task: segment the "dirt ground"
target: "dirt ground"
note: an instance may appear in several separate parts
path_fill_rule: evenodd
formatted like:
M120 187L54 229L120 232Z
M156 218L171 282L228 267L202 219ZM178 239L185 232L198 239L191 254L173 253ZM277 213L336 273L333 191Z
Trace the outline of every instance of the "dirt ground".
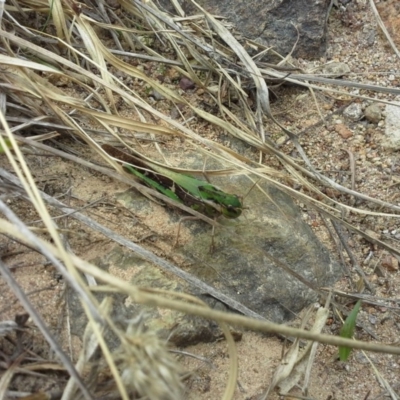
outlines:
M380 146L385 133L384 116L377 124L348 120L340 113L327 118L327 127L317 124L320 120L310 93L298 87L285 87L278 90L273 109L281 122L299 132L304 131L300 141L318 170L350 187L350 156L355 160L355 189L360 192L398 205L398 184L400 180L400 154ZM329 61L339 61L347 64L351 71L346 79L390 87L400 87L400 63L382 35L368 3L357 0L346 7L333 8L329 21L329 46L326 58L312 63L302 60L297 61L303 66L321 65ZM135 241L144 237L150 232L144 223L132 224L129 212L116 204L112 195L128 187L109 178L55 157L28 157L28 162L36 172L37 185L43 190L55 196L69 192L68 200L76 208L96 202L88 211L89 215L115 231ZM336 348L320 345L312 372L307 398L325 400L370 399L387 398L390 385L399 398L400 394L400 357L354 351L347 362L338 362ZM399 345L400 318L398 311L400 276L397 259L359 236L344 231L347 242L374 289L376 299L381 305L364 303L358 321L367 329L358 329L355 336L359 339ZM12 270L16 279L42 314L49 327L55 332L62 332L65 326L65 314L56 311L65 304L63 282L51 266L43 265L43 258L11 241L0 239L2 258ZM237 400L257 399L268 386L286 345L281 340L247 331L237 344L239 356L239 380L235 396ZM185 371L193 372L187 383L186 399L211 400L222 398L229 367L226 342L198 345L183 349L207 360L181 356ZM60 228L70 232L69 241L76 254L87 260L106 253L110 245L104 238L73 220L60 222ZM394 246L398 246L400 226L397 220L353 214L350 219L361 229L372 231L378 237ZM376 4L396 44L400 48L400 9L397 1L382 1ZM305 219L312 227L322 242L330 248L334 257L340 260L338 248L331 239L320 216L303 204L299 204ZM5 282L0 282L0 316L3 321L25 312L6 287ZM328 115L346 104L351 99L324 92L316 94L324 115ZM27 204L11 196L6 201L34 228L39 218ZM350 272L335 285L335 290L352 291L351 280L357 284L358 278L347 255L342 251L344 261ZM57 377L46 375L31 381L25 388L26 392L57 387ZM33 329L31 352L48 359L48 347ZM272 132L272 139L282 144L281 150L291 155L294 151L290 143L284 143L281 133ZM325 328L326 333L338 334L340 326L334 317ZM372 94L378 99L395 100L390 94ZM337 199L351 205L352 199L343 197ZM278 164L266 155L265 163ZM301 390L297 389L292 393L301 396ZM74 339L70 351L75 354ZM8 165L4 160L0 160L1 167ZM275 393L269 397L274 400L279 396ZM360 100L363 107L367 104Z

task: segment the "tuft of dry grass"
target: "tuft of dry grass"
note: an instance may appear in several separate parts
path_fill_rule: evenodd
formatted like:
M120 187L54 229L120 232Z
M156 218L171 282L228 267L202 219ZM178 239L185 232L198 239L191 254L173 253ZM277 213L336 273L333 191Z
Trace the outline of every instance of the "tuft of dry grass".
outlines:
M399 348L371 345L321 335L206 309L203 304L187 304L187 300L169 300L165 293L147 292L119 280L76 257L66 244L44 198L37 188L23 153L36 154L40 151L56 154L129 183L145 193L169 203L167 198L128 179L118 164L100 148L103 143L120 144L145 156L144 142L149 139L162 156L161 141L179 137L184 145L218 160L226 167L222 170L210 171L210 175L245 174L273 184L301 201L311 205L328 217L399 255L399 251L359 230L345 220L346 212L398 218L400 207L365 195L342 186L317 171L308 158L295 133L284 127L275 116L270 103L268 82L280 81L303 86L312 91L328 91L337 95L350 96L346 89L357 87L372 94L358 98L374 99L373 92L400 94L399 89L367 85L326 77L321 74L300 70L288 56L277 65L266 64L249 55L244 44L235 37L226 21L216 18L197 5L199 15L194 18L185 17L175 1L177 16L162 12L153 1L121 0L111 3L98 2L95 7L71 0L36 1L13 1L2 6L0 17L2 46L0 50L0 121L1 125L0 146L18 179L12 182L7 171L0 169L1 195L12 192L30 202L40 217L52 242L51 246L35 233L0 199L0 209L4 217L0 222L0 232L38 251L51 261L80 298L89 320L80 360L74 364L15 281L4 263L0 265L2 274L71 377L62 398L92 398L92 394L104 389L95 373L101 362L105 363L120 398L129 399L133 394L152 399L178 399L183 393L182 372L165 344L151 332L143 330L142 320L130 321L126 331L116 328L111 316L111 305L98 303L91 291L118 291L129 294L137 303L168 307L220 321L222 325L229 322L259 330L280 333L319 341L399 354ZM156 93L178 110L186 106L195 118L204 121L210 126L244 142L258 152L259 157L251 158L201 134L192 118L180 122L154 107L145 95L151 92ZM149 61L162 69L169 66L202 89L215 111L211 112L192 102L181 92L145 73L140 64L141 60ZM69 137L88 146L116 171L104 168L41 143L50 140L54 143L62 137ZM382 212L374 212L340 203L323 193L323 187L331 187L338 191L380 205ZM268 129L280 130L291 140L301 157L301 161L288 156L269 138ZM232 398L237 376L236 358L233 340L225 326L232 364L224 399ZM121 345L115 352L109 349L102 333L109 328L119 337ZM4 398L16 369L10 369L0 380L0 398ZM260 162L264 154L272 154L281 165L281 169L267 167ZM135 250L159 265L165 262L136 245ZM135 119L120 114L120 103L134 111ZM6 334L17 326L10 321L3 321L0 330ZM269 52L265 46L249 42L260 54ZM293 189L294 182L308 189L308 195ZM99 348L102 355L92 358ZM183 207L188 212L196 214L193 210ZM92 373L82 373L88 367Z

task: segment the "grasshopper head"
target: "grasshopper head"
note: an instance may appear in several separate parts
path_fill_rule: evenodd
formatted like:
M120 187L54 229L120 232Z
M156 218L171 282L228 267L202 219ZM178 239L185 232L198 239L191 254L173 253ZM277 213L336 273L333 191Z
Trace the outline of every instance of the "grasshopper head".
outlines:
M224 198L225 201L220 203L221 209L221 211L225 218L233 219L237 218L241 215L243 207L241 201L238 196L229 194L226 194Z
M221 211L224 217L231 219L233 219L237 218L241 215L242 211L242 208L237 208L230 205L226 206L224 206Z
M241 201L238 196L231 194L226 193L219 189L209 184L204 184L206 185L199 186L198 189L204 202L210 204L221 214L226 218L232 219L237 218L241 215L243 207Z

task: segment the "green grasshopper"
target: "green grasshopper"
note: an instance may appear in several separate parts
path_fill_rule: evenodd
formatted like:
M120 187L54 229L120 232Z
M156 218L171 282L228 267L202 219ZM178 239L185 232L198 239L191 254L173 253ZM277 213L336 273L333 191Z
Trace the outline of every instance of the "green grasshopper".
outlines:
M135 176L147 186L155 189L166 196L195 210L211 218L215 219L221 215L227 218L234 219L241 215L243 207L241 202L238 196L226 193L205 181L197 179L189 175L176 172L143 159L136 155L130 155L110 145L105 144L101 146L105 152L119 161L122 165L125 171Z

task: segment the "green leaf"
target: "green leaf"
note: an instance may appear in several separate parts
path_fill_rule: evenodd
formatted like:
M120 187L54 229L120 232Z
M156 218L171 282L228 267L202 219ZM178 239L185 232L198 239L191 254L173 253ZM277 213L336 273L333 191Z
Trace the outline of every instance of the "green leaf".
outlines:
M340 337L347 338L352 338L354 331L356 323L356 319L361 305L361 301L359 300L354 307L346 319L344 324L340 332ZM352 348L349 347L339 346L339 357L341 361L346 361L351 353Z

